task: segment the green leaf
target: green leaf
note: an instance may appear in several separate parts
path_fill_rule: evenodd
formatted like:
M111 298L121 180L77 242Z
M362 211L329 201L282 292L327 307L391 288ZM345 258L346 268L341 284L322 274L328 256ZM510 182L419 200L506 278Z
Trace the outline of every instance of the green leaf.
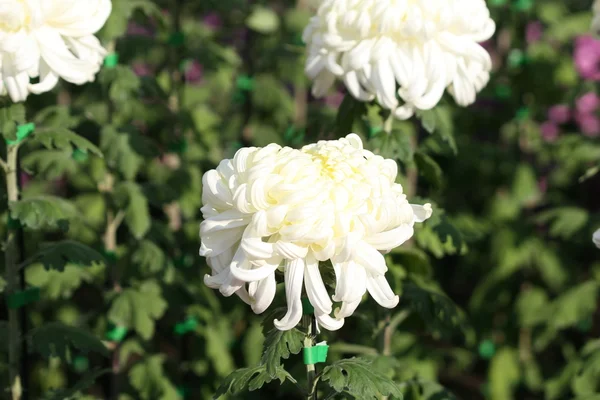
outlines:
M68 201L59 197L47 195L36 196L15 202L10 203L11 217L20 221L22 225L35 230L46 228L53 229L57 228L64 230L68 230L68 220L74 217L78 214L76 208Z
M346 94L340 106L336 116L335 127L335 134L340 137L348 134L353 131L354 121L366 112L366 107L364 103L357 100L350 94Z
M274 32L279 28L280 22L279 16L270 8L269 8L259 6L254 8L254 9L246 21L246 25L251 29L264 34L268 34Z
M97 368L87 372L79 381L70 388L56 391L52 391L45 396L43 400L77 400L82 398L81 392L87 389L95 383L98 378L105 374L110 372L110 369L101 369Z
M159 246L152 242L147 240L144 240L140 242L138 247L132 255L132 262L138 265L145 274L155 274L165 269L168 264L168 260L165 254Z
M38 262L42 264L46 270L51 270L64 271L65 267L67 263L83 266L89 266L95 264L101 264L105 261L102 255L93 249L81 243L71 240L65 240L48 244L32 257L23 263L29 265Z
M48 149L54 149L66 150L72 152L75 148L86 152L90 152L100 157L103 156L99 148L85 138L70 130L65 128L55 128L48 130L37 130L34 137L35 140Z
M489 371L489 375L491 398L498 400L510 400L514 399L513 392L521 377L518 354L515 350L508 348L503 348L498 351L491 361Z
M238 369L225 378L215 393L214 399L217 399L226 394L236 394L247 390L252 391L259 389L265 384L277 379L278 379L282 385L286 379L296 384L296 380L286 371L280 366L276 367L275 375L271 376L266 370L266 366L262 364L258 366Z
M141 188L137 183L131 182L122 182L114 188L115 201L118 207L125 211L125 222L129 229L136 239L141 239L147 233L150 228L151 224L148 202Z
M457 331L464 332L467 326L464 314L449 298L442 293L424 288L412 282L408 282L403 284L403 301L407 302L407 306L417 314L425 323L429 332L436 333L444 337L450 337Z
M584 209L576 207L560 207L540 213L537 217L536 220L541 223L548 223L552 221L550 225L550 236L557 237L568 239L581 230L586 224L589 218L589 213Z
M5 105L0 103L0 131L6 140L15 140L16 138L17 125L26 123L26 114L24 105L21 103Z
M54 270L46 270L42 264L34 264L25 269L26 282L31 285L41 288L43 291L43 296L52 299L57 299L61 298L66 299L71 297L75 290L81 286L85 282L91 282L96 274L104 269L102 266L94 266L87 268L83 268L67 264L63 272Z
M524 327L532 327L544 321L546 317L545 311L548 304L548 297L545 291L538 287L534 287L527 290L521 291L517 297L516 308L520 323Z
M598 283L594 281L589 281L570 289L565 292L548 305L548 311L549 323L556 329L562 329L575 325L584 319L591 316L595 311L597 306L598 290Z
M58 357L62 360L68 362L72 359L73 351L85 353L95 352L107 357L109 356L109 351L100 340L86 330L79 328L65 325L59 322L52 322L35 329L30 335L31 349L46 358L54 357Z
M422 124L425 130L440 137L450 148L455 155L458 152L456 142L454 136L454 127L452 119L451 108L443 105L439 105L430 110L425 110L417 112L417 114L421 119Z
M273 327L265 335L265 339L263 347L263 354L261 359L261 363L265 364L267 372L271 377L275 377L278 369L281 365L281 359L288 359L291 354L298 354L302 350L305 334L296 328L285 331L279 330ZM263 322L263 332L272 325L272 321L282 312L279 310L275 310L266 316Z
M141 400L174 400L180 398L175 387L168 378L163 368L165 357L164 355L154 355L146 358L132 367L129 373L129 379L131 384L137 391Z
M28 154L22 158L22 164L26 171L37 174L38 175L49 180L57 179L66 174L71 174L77 171L78 164L72 157L70 152L61 150L39 150Z
M404 400L459 400L456 396L438 383L429 381L425 381L419 378L417 378L400 384L403 386Z
M403 397L400 387L391 379L384 375L381 375L374 370L370 361L360 358L351 358L337 361L326 367L319 376L320 380L330 385L336 392L340 393L345 392L359 399L379 399L379 395L389 396L393 396L398 399L402 399Z
M161 15L160 10L156 4L149 0L112 0L112 11L109 18L100 32L100 36L106 40L112 40L124 35L127 29L127 24L134 11L139 9L149 16L153 16L160 19Z
M434 187L439 188L442 183L442 169L434 159L427 155L421 152L416 152L414 155L414 159L417 166L419 170L419 174L425 177L427 181L431 183Z
M116 325L131 329L135 329L143 339L148 340L151 338L154 332L154 322L162 316L167 308L167 304L161 295L161 290L158 284L152 281L146 281L138 288L128 288L124 290L115 298L108 313L108 319Z
M115 169L121 173L125 179L132 180L137 174L144 161L143 155L150 155L152 150L146 140L140 138L138 134L126 132L119 132L112 126L105 126L101 132L100 147L104 154L108 166Z

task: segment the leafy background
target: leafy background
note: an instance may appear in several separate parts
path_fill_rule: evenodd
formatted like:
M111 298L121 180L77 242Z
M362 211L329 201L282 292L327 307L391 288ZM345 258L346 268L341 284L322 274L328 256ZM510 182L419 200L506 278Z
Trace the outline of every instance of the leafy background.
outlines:
M198 254L202 174L241 147L275 142L296 147L320 139L333 139L354 131L365 138L368 148L398 161L406 190L419 201L433 202L435 216L416 231L414 241L388 255L389 277L402 300L390 313L367 299L340 332L320 334L332 347L321 379L320 398L368 398L369 389L411 400L478 399L505 400L600 400L600 262L590 236L600 224L598 208L600 144L597 131L572 118L557 128L547 123L550 107L563 103L573 111L582 95L597 92L597 85L578 71L575 57L577 38L587 34L591 20L590 0L488 0L498 30L486 45L495 62L491 81L474 106L461 110L449 99L411 121L396 121L388 134L384 129L386 114L375 104L362 104L345 95L343 88L322 100L313 99L303 71L304 54L301 33L310 16L310 1L185 1L113 0L113 15L99 35L104 44L119 55L118 66L104 66L95 83L80 87L62 83L56 91L28 99L25 106L3 102L0 117L3 136L14 140L16 125L35 121L36 129L20 148L22 201L0 205L2 238L7 236L9 215L20 222L24 237L21 261L27 288L40 288L40 299L22 309L27 319L26 393L29 399L208 399L218 394L245 399L303 399L304 371L299 354L303 334L297 329L286 334L269 332L271 317L255 316L242 302L207 289L201 281L208 268ZM2 388L7 386L6 346L2 345ZM391 378L385 381L362 379L374 370ZM286 305L281 286L273 307ZM0 324L0 343L7 343L5 321ZM600 125L596 109L586 119Z

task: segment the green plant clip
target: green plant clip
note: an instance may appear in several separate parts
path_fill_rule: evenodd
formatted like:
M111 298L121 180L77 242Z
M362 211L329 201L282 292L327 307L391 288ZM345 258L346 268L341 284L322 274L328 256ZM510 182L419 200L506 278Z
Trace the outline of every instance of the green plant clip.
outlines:
M314 308L309 299L305 297L306 298L302 298L302 302L303 310L304 315L309 315L314 314Z
M237 89L248 92L252 91L254 88L254 78L251 77L246 75L240 75L236 80L236 85Z
M380 126L370 126L369 129L368 137L371 138L383 131L383 128Z
M517 0L513 3L513 7L517 10L522 12L526 12L530 11L533 7L534 3L533 0Z
M182 255L178 257L174 260L174 266L179 269L185 269L191 267L194 263L194 258L189 254L185 254L187 255Z
M115 252L113 251L104 250L102 253L105 258L111 263L114 264L117 262L118 258Z
M28 137L35 129L35 123L30 123L24 124L18 126L16 136L18 137L14 140L6 140L7 145L14 145L18 144Z
M170 144L169 149L172 152L179 154L183 154L187 151L188 145L188 143L186 139L182 139L174 141Z
M168 43L170 45L176 47L182 46L185 42L185 34L182 32L174 32L169 36Z
M184 321L175 325L174 330L175 334L179 336L183 335L190 332L194 331L198 325L198 321L193 317L189 317Z
M104 66L109 69L115 68L118 64L119 60L119 56L118 53L110 53L105 57L104 62Z
M507 4L507 0L490 0L490 5L497 7L506 5Z
M326 362L328 351L329 346L324 341L312 347L303 347L303 360L305 365L311 365Z
M508 63L510 67L515 68L527 63L527 57L523 50L514 48L516 49L511 50L508 56Z
M504 84L500 84L495 87L495 92L497 97L501 99L509 99L512 93L512 89L508 85Z
M77 149L76 148L72 153L72 159L73 159L78 162L83 163L87 161L89 157L87 150Z
M77 372L81 373L89 369L89 359L86 357L82 356L78 356L74 358L73 363L73 367Z
M6 300L8 308L13 309L18 309L31 303L36 302L40 299L40 289L37 287L31 287L21 291L17 292L10 295L7 295Z
M121 342L126 335L128 331L126 327L120 326L114 326L109 330L107 331L105 335L108 340L115 342Z
M494 355L496 351L496 349L495 345L492 341L488 339L481 342L479 346L478 350L480 357L487 360L491 359Z
M530 115L530 111L527 107L523 107L516 111L516 119L522 121L528 119Z

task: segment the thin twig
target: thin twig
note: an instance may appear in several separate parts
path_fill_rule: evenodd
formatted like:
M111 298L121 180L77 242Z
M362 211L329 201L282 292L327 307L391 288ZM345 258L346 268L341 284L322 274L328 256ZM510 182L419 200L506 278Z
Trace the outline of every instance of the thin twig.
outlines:
M0 157L0 166L6 175L7 173L8 175L9 169L8 164L2 159Z

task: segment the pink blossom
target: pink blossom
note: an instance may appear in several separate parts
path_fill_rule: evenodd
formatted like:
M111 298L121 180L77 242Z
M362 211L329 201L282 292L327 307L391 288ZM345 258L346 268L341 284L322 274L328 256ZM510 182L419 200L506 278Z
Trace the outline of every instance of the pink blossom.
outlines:
M576 109L578 113L583 114L587 114L592 113L597 110L600 105L600 97L597 96L595 92L590 92L580 97L576 101Z
M213 12L205 16L202 21L206 25L210 28L214 30L219 29L222 25L222 21L219 15L218 14Z
M332 108L337 109L339 108L344 98L344 94L340 92L335 92L325 97L324 101L326 105Z
M526 42L529 44L535 43L541 39L543 32L543 26L541 22L539 21L533 21L528 24L526 28Z
M127 33L128 35L137 36L141 36L150 37L154 36L154 33L152 29L148 27L134 22L130 22L127 27Z
M542 136L543 139L548 142L552 142L556 140L559 134L559 130L558 126L554 123L550 121L547 121L542 124L541 124L540 128Z
M600 40L588 35L578 37L575 41L574 59L576 68L579 73L584 79L596 81L600 81Z
M132 65L132 68L135 74L140 77L146 77L154 75L149 65L145 63L139 63L139 62Z
M197 83L201 81L203 76L203 66L196 60L189 61L185 67L185 73L184 71L186 81L192 83Z
M583 134L589 137L595 137L600 135L600 119L594 114L587 114L577 113L575 118L578 125L580 129Z
M571 117L571 112L569 106L564 104L559 104L551 107L548 111L548 119L554 123L559 125L568 122Z

